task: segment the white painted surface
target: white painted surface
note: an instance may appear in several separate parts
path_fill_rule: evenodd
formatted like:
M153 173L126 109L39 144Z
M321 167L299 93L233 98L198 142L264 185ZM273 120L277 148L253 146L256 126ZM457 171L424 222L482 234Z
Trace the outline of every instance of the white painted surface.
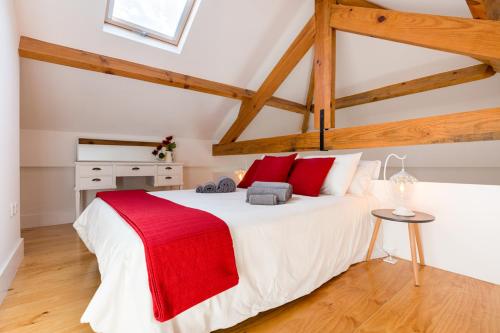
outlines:
M0 303L10 284L22 256L22 248L18 251L16 250L21 242L20 235L20 229L19 214L10 217L11 205L19 203L20 199L19 188L19 80L19 62L17 53L18 43L18 35L14 13L13 0L0 0L0 38L1 42L0 53L0 152L1 159L0 168L0 289Z
M49 41L171 70L220 82L246 87L250 79L282 35L288 35L290 23L304 5L303 0L252 1L214 0L202 1L181 55L177 55L103 32L102 28L104 16L105 2L100 0L75 0L68 2L49 0L19 0L17 4L22 34ZM26 60L22 60L23 84L23 128L110 133L132 135L144 135L163 136L166 131L176 136L211 140L221 121L238 102L224 98L136 81ZM299 30L304 22L299 22L299 26L292 30ZM46 87L42 93L40 86Z
M498 258L500 251L500 243L498 239L500 231L500 186L430 183L422 182L416 184L410 203L410 208L429 213L437 217L435 222L420 225L425 258L428 265L493 283L500 284L500 264ZM407 224L387 221L383 223L384 249L395 249L395 255L406 259L410 259L409 240ZM386 208L394 207L388 199L384 181L376 181L375 195L385 202L382 206Z
M73 167L77 157L77 146L78 138L106 139L115 140L144 141L159 142L170 132L165 132L160 136L155 136L123 135L111 133L104 134L97 132L81 132L59 131L33 130L21 129L21 167ZM193 167L212 165L213 161L211 154L211 149L212 141L180 137L173 137L178 146L175 152L175 160L188 166ZM92 148L83 153L82 159L103 158L106 152L100 153L96 148ZM147 151L150 156L153 148L147 148L148 150L140 150L140 156L134 154L133 157L140 158L145 158ZM92 156L97 153L97 157L90 157Z
M22 261L24 257L24 241L21 237L14 246L11 253L10 252L6 258L4 266L0 267L0 305L7 294L7 293L15 277L18 268Z

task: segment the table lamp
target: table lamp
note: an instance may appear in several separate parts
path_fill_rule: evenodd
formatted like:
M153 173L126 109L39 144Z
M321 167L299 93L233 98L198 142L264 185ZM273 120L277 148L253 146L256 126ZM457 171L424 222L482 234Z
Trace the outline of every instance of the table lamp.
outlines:
M392 213L398 216L404 216L408 217L415 216L415 214L412 210L407 207L407 201L409 196L412 189L412 185L419 181L406 171L404 162L407 156L405 155L401 157L395 154L391 154L387 156L384 167L384 181L386 181L386 170L388 162L391 157L394 157L400 160L402 164L402 170L390 177L389 180L394 198L395 198L397 203L397 207Z
M244 177L246 173L246 170L242 169L239 169L235 171L235 174L238 180L241 182Z

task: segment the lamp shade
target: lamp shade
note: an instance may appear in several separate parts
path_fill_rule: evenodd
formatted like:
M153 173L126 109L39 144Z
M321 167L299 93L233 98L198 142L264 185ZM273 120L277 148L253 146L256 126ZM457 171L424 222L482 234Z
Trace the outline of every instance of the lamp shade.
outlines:
M390 181L396 184L413 184L419 181L413 176L403 169L402 170L395 174L389 178Z
M413 176L405 170L404 161L406 159L406 155L402 157L395 154L391 154L387 157L384 169L384 179L386 179L386 173L387 163L390 157L395 157L402 161L402 167L401 171L400 171L389 178L389 181L392 192L397 208L393 212L393 214L401 216L414 216L415 214L411 209L407 208L407 202L409 197L413 191L413 186L418 180Z

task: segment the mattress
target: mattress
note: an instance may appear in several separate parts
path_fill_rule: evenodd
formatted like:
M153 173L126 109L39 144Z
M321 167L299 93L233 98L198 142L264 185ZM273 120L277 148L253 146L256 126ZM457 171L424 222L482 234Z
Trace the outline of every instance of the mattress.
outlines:
M95 199L75 222L74 226L83 242L96 255L101 276L101 283L81 319L82 323L89 323L94 331L105 333L143 332L152 333L168 332L183 333L207 332L232 326L263 311L277 307L312 292L333 277L347 270L350 265L363 260L367 250L372 230L371 210L378 207L376 199L370 196L359 197L353 196L336 197L332 196L308 197L295 195L287 204L276 206L253 206L245 203L246 190L222 194L197 194L192 190L178 191L152 192L150 194L190 207L204 210L217 216L226 222L231 232L240 281L238 285L187 310L169 321L161 323L154 319L143 245L138 235L114 210L100 199Z

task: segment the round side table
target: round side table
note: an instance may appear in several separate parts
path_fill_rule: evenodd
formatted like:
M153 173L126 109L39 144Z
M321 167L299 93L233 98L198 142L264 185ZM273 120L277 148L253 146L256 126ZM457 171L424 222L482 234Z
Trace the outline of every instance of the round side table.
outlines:
M417 256L416 252L418 247L418 254L420 265L425 265L423 250L421 240L419 228L419 224L431 222L435 220L435 216L421 212L415 212L416 216L408 217L400 216L392 214L393 209L378 209L371 212L373 216L377 218L367 254L366 261L370 260L372 253L378 234L382 219L387 221L407 223L408 225L410 246L414 277L414 281L416 286L420 285L419 281L418 270Z

